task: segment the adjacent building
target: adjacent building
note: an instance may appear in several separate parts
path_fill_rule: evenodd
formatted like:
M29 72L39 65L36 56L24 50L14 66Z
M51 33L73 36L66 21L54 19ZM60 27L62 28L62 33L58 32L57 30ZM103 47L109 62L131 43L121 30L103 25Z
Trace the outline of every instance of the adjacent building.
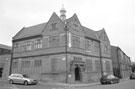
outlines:
M130 57L127 56L119 47L115 46L111 46L112 52L111 51L112 55L112 62L114 75L120 78L128 78L130 75L132 70L131 69L131 62Z
M4 79L5 77L6 79L9 74L10 67L10 63L11 59L10 61L11 57L11 53L12 47L0 44L0 78L3 78Z
M56 82L74 83L78 82L83 83L90 82L88 83L100 81L99 80L99 79L103 74L104 73L112 74L113 73L112 69L111 50L110 42L106 33L104 29L97 31L95 31L86 27L82 25L81 24L76 14L75 14L71 17L67 19L66 20L66 14L65 16L66 11L63 7L60 11L61 14L60 17L54 12L48 21L44 23L28 27L24 27L14 36L12 40L13 44L12 67L11 70L12 73L19 73L26 74L39 80L49 81Z

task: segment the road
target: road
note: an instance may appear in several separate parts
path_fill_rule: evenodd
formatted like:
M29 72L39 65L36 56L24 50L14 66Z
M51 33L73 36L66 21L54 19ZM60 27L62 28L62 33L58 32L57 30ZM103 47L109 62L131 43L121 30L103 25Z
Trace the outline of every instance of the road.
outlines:
M17 84L8 84L10 83L3 81L5 82L1 81L0 82L0 89L135 89L135 80L128 80L121 82L117 84L100 85L101 84L96 85L84 86L66 86L60 85L62 86L58 85L60 86L56 85L46 85L42 84L34 85L30 85L26 86Z

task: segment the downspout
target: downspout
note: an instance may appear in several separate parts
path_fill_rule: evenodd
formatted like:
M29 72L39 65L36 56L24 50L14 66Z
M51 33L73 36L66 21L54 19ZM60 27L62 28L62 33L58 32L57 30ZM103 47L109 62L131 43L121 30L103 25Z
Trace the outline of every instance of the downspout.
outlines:
M66 83L68 83L68 70L67 69L68 65L67 61L68 63L67 50L68 44L67 46L68 42L68 41L67 37L68 39L67 31L68 33L68 29L67 24L64 28L65 32L65 52L66 56L65 54L66 58Z
M99 45L99 53L100 59L101 71L101 78L103 75L103 68L102 60L102 56L101 52L102 54L101 49L101 43L102 42L98 41Z
M119 78L122 78L121 73L121 68L119 59L118 50L119 48L117 46L117 57L118 65L119 69L118 67L119 71Z
M13 56L14 49L13 40L12 43L12 47L11 54L10 65L9 72L9 76L12 72L12 68Z

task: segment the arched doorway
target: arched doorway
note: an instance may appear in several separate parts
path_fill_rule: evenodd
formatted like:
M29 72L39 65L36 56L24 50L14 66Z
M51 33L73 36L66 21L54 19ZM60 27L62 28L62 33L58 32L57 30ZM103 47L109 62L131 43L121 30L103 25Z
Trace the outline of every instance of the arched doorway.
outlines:
M81 72L80 74L81 70L80 67L77 66L75 69L75 81L80 81L81 79Z
M3 72L3 68L1 66L0 71L0 78L2 78Z

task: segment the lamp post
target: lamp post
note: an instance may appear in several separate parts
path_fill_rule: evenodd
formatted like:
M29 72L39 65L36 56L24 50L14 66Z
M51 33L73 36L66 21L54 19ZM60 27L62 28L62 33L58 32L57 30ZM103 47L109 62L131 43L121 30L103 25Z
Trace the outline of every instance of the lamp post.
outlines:
M66 84L68 81L68 69L67 71L68 63L67 64L68 61L67 53L68 41L67 37L68 38L67 32L68 34L68 29L67 24L64 28L65 32L65 52L66 64Z

